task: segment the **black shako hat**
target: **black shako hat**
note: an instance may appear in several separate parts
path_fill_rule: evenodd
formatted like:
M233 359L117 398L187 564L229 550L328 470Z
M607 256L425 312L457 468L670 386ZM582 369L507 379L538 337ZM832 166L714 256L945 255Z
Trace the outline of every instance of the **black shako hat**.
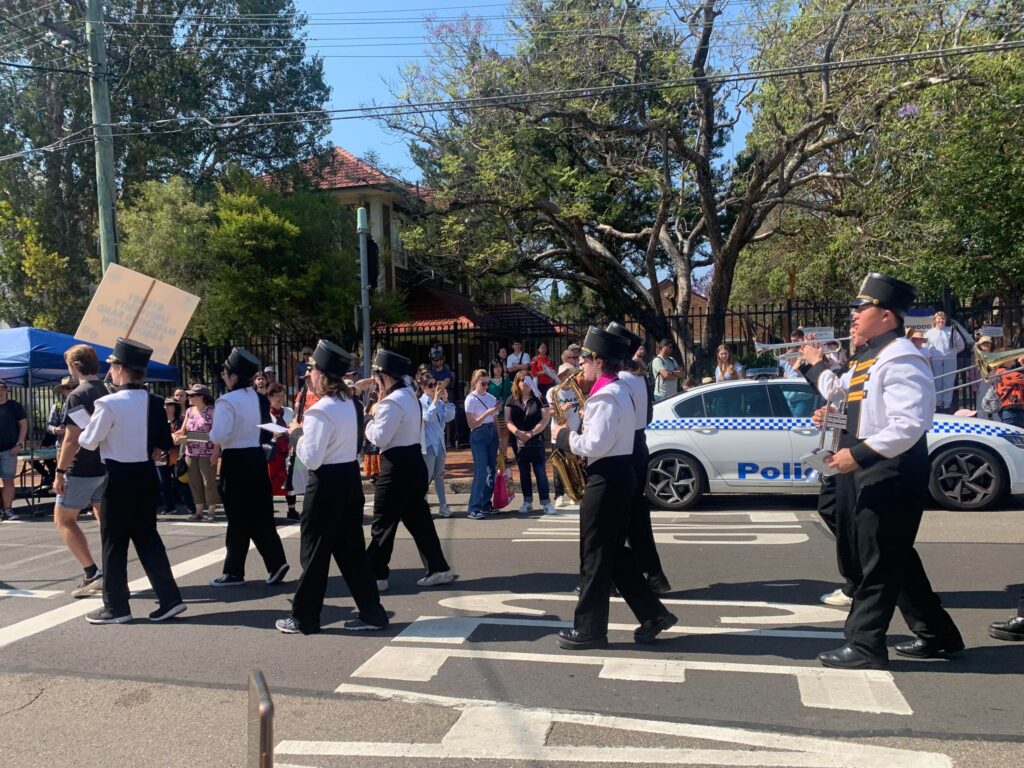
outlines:
M353 355L334 343L324 339L320 339L312 356L311 364L322 373L330 377L341 379L349 370Z
M621 363L629 354L629 344L624 338L591 325L582 345L582 353L610 362Z
M851 302L851 308L858 308L871 305L896 312L902 319L910 309L917 297L917 290L913 285L895 278L879 273L869 273L862 283L857 296Z
M410 359L396 353L382 349L377 352L372 365L373 371L386 374L397 380L412 372L412 364Z
M247 350L239 347L234 347L224 364L230 371L238 375L239 379L244 382L248 382L260 371L261 365L260 360Z
M625 340L628 344L628 351L629 357L633 355L644 341L639 336L633 333L619 323L613 321L607 326L606 331Z
M116 363L128 368L136 370L145 370L148 365L153 352L152 348L139 342L123 338L118 338L110 356L106 359L106 363Z

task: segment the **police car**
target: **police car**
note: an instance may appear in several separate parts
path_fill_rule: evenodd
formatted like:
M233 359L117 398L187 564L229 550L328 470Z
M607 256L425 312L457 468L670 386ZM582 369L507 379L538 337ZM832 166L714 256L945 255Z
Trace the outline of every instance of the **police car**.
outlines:
M817 476L799 461L819 444L820 431L810 420L814 410L824 403L820 395L803 379L778 379L756 381L746 380L704 385L655 404L652 423L646 428L650 456L646 493L652 504L661 509L682 510L696 505L705 493L746 493L810 494L819 492ZM1007 494L1024 494L1024 429L993 421L936 414L926 439L932 463L928 486L935 501L946 508L958 510L981 510L990 507Z

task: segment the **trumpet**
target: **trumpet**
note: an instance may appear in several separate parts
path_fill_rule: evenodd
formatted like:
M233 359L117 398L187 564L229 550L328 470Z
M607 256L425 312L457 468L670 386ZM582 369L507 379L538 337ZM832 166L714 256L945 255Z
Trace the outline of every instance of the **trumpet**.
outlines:
M844 342L848 342L853 338L849 336L839 338L815 340L811 339L799 342L768 344L754 341L755 351L758 355L766 353L771 354L779 360L794 359L800 357L800 349L807 344L815 344L823 347L826 354L834 353L843 350Z

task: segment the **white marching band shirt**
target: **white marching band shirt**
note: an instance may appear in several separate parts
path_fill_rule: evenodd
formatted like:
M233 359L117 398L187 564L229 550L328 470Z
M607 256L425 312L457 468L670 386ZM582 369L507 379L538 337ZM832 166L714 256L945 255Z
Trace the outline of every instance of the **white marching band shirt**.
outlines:
M99 449L102 461L110 460L122 463L137 463L147 461L150 457L148 448L149 394L146 389L122 389L115 393L106 395L96 400L94 412L87 426L79 438L79 446L87 450Z
M866 370L867 378L864 383L864 396L859 407L859 424L849 425L871 450L885 458L893 458L911 448L931 427L935 409L935 385L932 371L923 354L907 338L897 338L878 351L873 364ZM828 370L821 373L816 382L819 392L826 397L835 386L849 391L854 376L864 375L856 370L871 358L862 353L858 364L839 376Z
M305 411L302 424L303 432L296 447L296 454L306 469L315 470L323 466L356 462L358 449L358 419L356 407L352 400L332 397L323 397Z
M258 395L254 389L247 387L230 391L216 400L213 425L210 434L211 443L219 444L222 450L251 448L260 446L260 432L261 414Z
M421 405L411 389L404 386L392 392L378 402L371 417L366 420L365 437L383 452L391 448L413 445L422 445L421 437L423 429Z
M588 464L606 457L631 456L633 451L635 415L633 402L625 384L617 379L606 384L595 394L587 398L584 410L582 434L570 433L569 438L570 449L573 454L588 458Z
M627 371L620 371L619 378L627 388L632 401L635 413L634 426L634 431L647 429L647 387L645 379Z

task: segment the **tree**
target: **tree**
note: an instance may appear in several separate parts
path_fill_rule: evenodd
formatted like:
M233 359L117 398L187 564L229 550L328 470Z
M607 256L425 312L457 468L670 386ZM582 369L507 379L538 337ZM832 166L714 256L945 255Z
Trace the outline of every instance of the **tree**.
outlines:
M419 256L453 267L464 262L472 273L514 274L527 284L542 277L577 283L601 296L609 314L631 313L657 337L673 331L692 355L692 370L699 373L722 337L739 256L747 246L783 233L787 211L810 211L835 217L855 215L839 194L849 179L829 169L835 159L855 150L911 96L964 77L962 62L953 58L831 70L828 64L932 47L968 37L976 16L954 19L912 2L899 2L884 9L859 9L857 0L751 4L749 27L721 18L724 5L710 0L670 3L665 14L630 0L569 1L552 5L538 0L521 0L510 33L517 40L513 53L504 56L477 22L438 25L435 56L427 67L408 66L395 95L409 102L456 100L443 114L413 110L383 118L391 129L412 139L414 157L443 206L421 227ZM693 270L714 267L708 291L709 320L697 339L688 325ZM722 156L732 131L746 114L755 121L745 148L735 159ZM663 273L676 285L668 319L657 284ZM792 70L794 74L758 79L739 77L742 71ZM522 99L515 94L575 90L563 97Z
M304 21L291 0L156 0L141 3L113 0L105 4L112 110L114 129L114 148L121 193L129 197L138 183L177 175L210 187L233 163L255 172L286 165L320 150L328 125L320 109L329 97L319 57L305 58ZM53 275L72 302L59 330L72 330L88 296L79 278L95 274L96 197L86 50L83 26L85 0L40 4L35 0L6 0L0 23L0 59L35 68L0 67L0 153L49 148L0 163L0 198L11 205L17 215L33 218L42 246L66 260L67 268ZM268 112L296 112L296 117L285 120L248 119L223 122L198 118Z

